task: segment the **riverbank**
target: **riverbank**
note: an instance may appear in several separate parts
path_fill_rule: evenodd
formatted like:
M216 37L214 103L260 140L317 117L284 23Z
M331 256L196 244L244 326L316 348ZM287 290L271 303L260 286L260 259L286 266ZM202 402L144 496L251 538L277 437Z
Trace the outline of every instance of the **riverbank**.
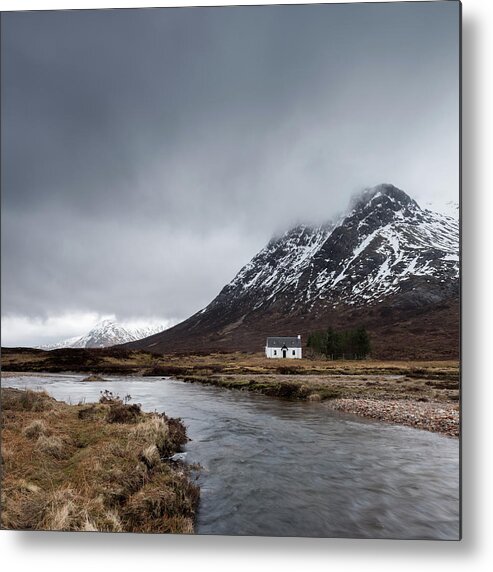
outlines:
M71 403L85 402L87 406L100 398L101 391L110 390L122 396L131 394L145 411L166 411L169 416L184 419L191 440L186 444L186 464L200 464L201 499L195 527L196 534L207 534L333 537L454 539L459 535L459 440L428 431L406 430L398 426L362 421L346 414L330 411L326 406L330 401L319 403L265 397L252 391L230 391L197 383L184 383L172 378L114 375L109 382L81 382L85 374L63 375L21 377L2 380L5 385L22 389L44 388L56 399ZM369 518L368 505L374 516Z
M221 374L226 375L250 374L255 375L276 374L284 376L289 375L316 375L349 376L401 375L419 379L459 381L459 364L458 360L442 361L396 360L331 360L309 357L299 360L267 359L264 354L228 353L157 355L142 351L132 351L118 348L96 349L63 349L48 351L31 348L2 348L2 370L7 372L80 373L108 375L176 376Z
M459 382L453 378L429 379L432 375L419 378L402 375L305 375L243 375L216 375L203 376L176 376L183 381L199 383L232 389L252 391L279 398L322 402L329 408L389 423L400 424L443 434L458 438L460 429L459 394Z
M188 469L179 463L173 463L169 458L180 450L188 440L181 420L169 418L162 414L142 412L139 406L107 393L102 395L100 403L71 405L57 401L43 392L2 388L2 529L183 533L193 533L199 490L192 480Z
M459 437L460 425L459 407L457 404L436 402L432 403L425 403L414 400L385 400L363 399L334 399L326 404L331 408L338 411L353 414L389 423L408 426L443 434L452 437Z
M228 353L172 355L157 356L146 352L115 349L101 350L65 349L48 352L30 349L7 349L2 352L3 375L21 375L25 372L48 373L78 373L107 376L115 375L138 376L161 376L232 389L251 391L283 399L319 401L334 409L386 422L406 425L455 437L459 435L459 363L455 361L411 361L345 360L331 361L323 359L282 360L268 359L261 354Z

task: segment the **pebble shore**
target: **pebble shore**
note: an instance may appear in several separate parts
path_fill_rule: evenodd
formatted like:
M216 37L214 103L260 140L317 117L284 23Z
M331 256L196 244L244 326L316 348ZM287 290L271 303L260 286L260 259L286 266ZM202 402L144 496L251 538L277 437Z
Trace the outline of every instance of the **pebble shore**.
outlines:
M354 414L386 422L410 426L416 428L444 434L453 437L459 437L459 408L457 404L436 402L421 402L409 400L383 400L348 398L338 398L326 402L328 406L338 411Z

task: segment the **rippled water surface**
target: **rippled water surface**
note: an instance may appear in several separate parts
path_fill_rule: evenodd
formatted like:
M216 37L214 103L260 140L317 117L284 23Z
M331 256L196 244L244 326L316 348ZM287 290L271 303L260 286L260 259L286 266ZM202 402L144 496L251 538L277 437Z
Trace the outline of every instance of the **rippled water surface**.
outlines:
M113 378L108 382L81 382L82 376L54 375L46 377L17 377L2 380L3 386L45 388L53 397L74 403L96 401L102 389L108 389L122 396L129 394L148 411L164 411L170 416L182 418L192 440L187 446L187 462L199 462L203 467L200 478L201 496L197 532L205 534L296 536L457 539L459 535L459 459L458 440L419 430L382 424L331 411L320 403L286 402L255 394L155 378Z

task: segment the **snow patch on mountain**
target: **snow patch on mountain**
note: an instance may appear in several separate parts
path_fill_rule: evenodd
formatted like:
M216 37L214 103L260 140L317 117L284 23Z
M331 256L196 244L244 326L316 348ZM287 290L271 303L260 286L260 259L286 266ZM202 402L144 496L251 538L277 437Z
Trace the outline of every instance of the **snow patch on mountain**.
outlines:
M85 335L78 337L74 337L51 345L40 346L40 349L48 350L66 348L103 348L139 340L160 332L167 328L162 325L158 325L146 327L132 327L107 319L100 322Z
M423 291L422 282L434 283L435 297L446 296L448 287L456 283L459 275L459 217L421 207L403 191L387 183L367 189L352 199L347 213L336 222L317 227L300 225L273 240L251 260L223 290L207 309L242 307L247 312L275 305L288 312L310 310L318 304L335 307L339 305L359 306L379 301L388 296L404 291L409 298L411 291ZM458 214L451 202L448 211ZM443 292L437 294L437 283L439 287Z
M422 202L422 208L432 211L432 212L441 214L459 221L459 201L431 201L427 200Z

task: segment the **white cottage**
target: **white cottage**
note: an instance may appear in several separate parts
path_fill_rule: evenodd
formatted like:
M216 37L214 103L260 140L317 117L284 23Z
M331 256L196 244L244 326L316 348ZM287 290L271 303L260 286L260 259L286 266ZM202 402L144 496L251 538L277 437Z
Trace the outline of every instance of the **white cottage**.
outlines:
M268 337L265 349L266 357L271 358L280 358L301 359L302 355L301 336L299 335L294 337Z

